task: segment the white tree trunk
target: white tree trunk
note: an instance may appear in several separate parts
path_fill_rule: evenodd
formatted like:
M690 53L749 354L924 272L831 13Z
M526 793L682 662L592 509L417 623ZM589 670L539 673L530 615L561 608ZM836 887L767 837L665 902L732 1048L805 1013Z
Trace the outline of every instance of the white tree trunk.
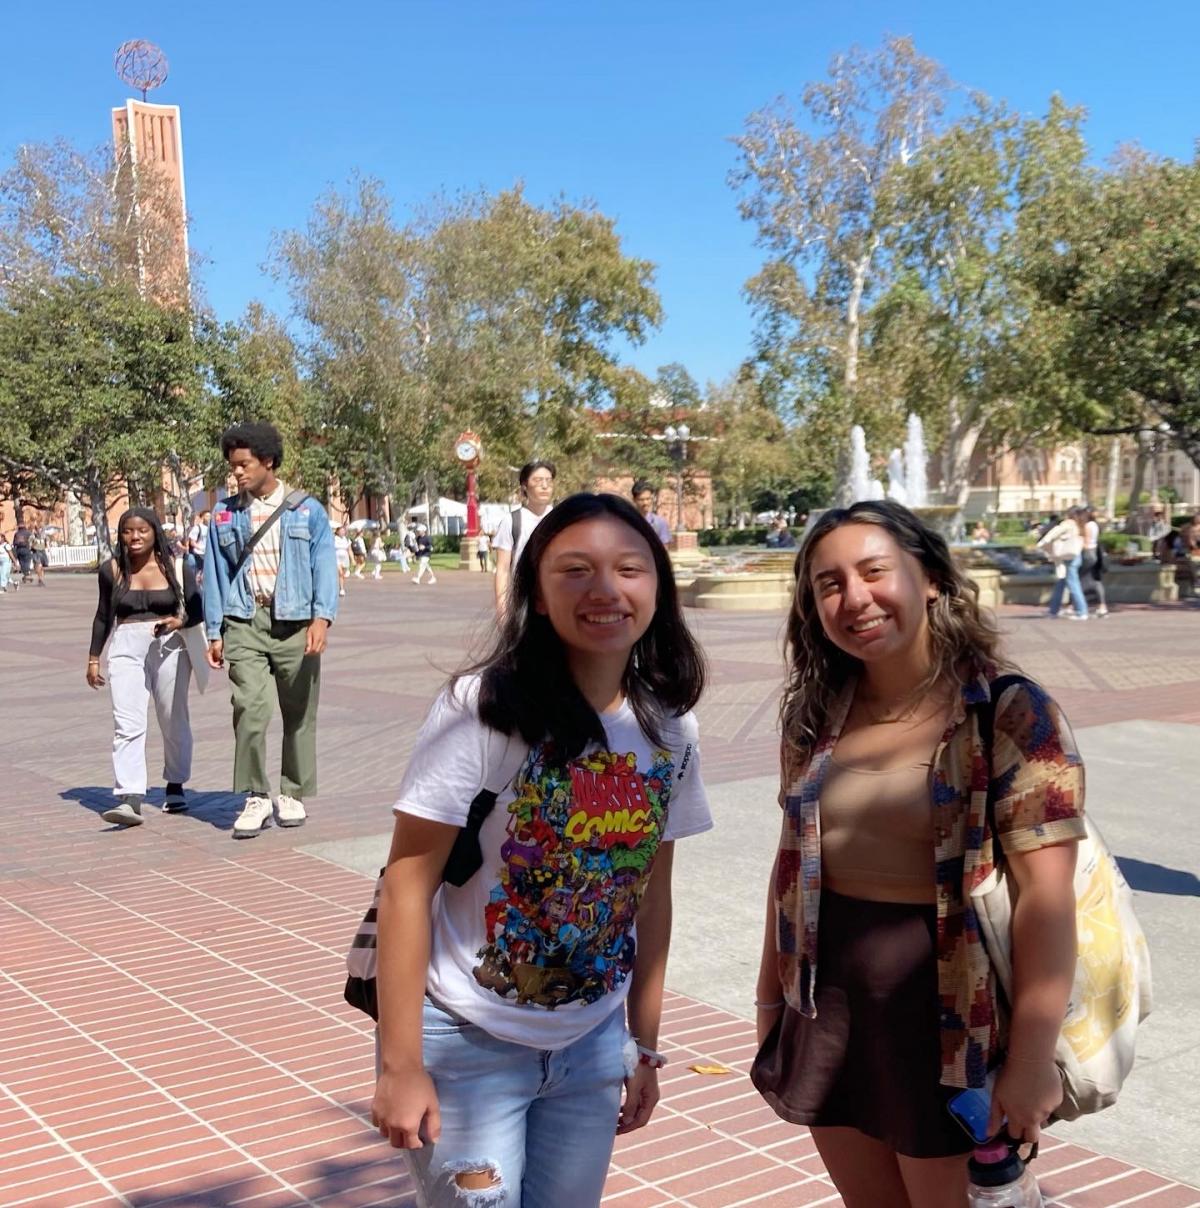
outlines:
M943 456L943 478L944 502L956 507L953 529L959 532L963 521L963 513L970 496L971 461L984 427L976 406L970 405L960 415L956 399L951 405L952 422L948 430Z
M852 266L852 285L847 304L844 385L849 394L857 387L860 340L860 315L862 299L869 269L875 248L873 241L868 251Z

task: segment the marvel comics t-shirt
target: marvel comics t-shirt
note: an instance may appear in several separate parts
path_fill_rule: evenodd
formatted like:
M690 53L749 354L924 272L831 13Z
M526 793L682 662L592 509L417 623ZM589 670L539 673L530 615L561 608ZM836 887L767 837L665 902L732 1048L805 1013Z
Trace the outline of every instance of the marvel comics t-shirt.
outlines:
M636 946L634 920L659 844L703 832L713 825L701 777L696 722L691 713L668 723L661 747L645 738L628 703L601 717L607 741L572 760L562 760L548 742L529 748L482 725L475 710L478 680L462 680L453 696L444 690L426 719L394 810L459 827L466 821L469 804L483 786L501 790L481 833L482 867L463 887L443 885L434 901L428 992L439 1002L501 1039L544 1049L562 1048L584 1035L620 1006L628 992Z

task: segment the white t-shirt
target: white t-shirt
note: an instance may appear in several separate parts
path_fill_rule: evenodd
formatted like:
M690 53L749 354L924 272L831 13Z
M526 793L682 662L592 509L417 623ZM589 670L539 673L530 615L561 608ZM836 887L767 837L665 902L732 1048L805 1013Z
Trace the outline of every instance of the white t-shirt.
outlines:
M521 514L520 534L515 550L513 545L512 532L512 511L507 512L498 525L492 540L492 549L497 550L512 550L512 565L514 569L531 534L538 524L552 509L548 506L541 515L535 514L523 505L519 510Z
M481 830L482 868L462 887L443 885L434 900L428 991L435 1000L502 1040L543 1049L560 1049L585 1035L621 1006L629 989L635 951L634 919L659 844L709 830L712 820L701 776L697 724L692 713L670 721L661 750L645 738L628 703L601 717L608 741L604 751L594 746L563 767L544 743L527 750L519 736L508 738L481 723L477 713L478 677L461 680L453 696L445 689L430 711L403 779L395 811L462 827L475 794L512 775Z
M192 552L199 558L203 558L206 550L208 531L208 526L195 523L190 529L187 535L189 541L192 545Z
M350 541L348 537L335 534L333 540L335 551L335 558L338 563L348 564L350 560Z
M1098 547L1100 533L1099 524L1094 520L1088 520L1084 527L1083 549L1088 550L1094 550Z

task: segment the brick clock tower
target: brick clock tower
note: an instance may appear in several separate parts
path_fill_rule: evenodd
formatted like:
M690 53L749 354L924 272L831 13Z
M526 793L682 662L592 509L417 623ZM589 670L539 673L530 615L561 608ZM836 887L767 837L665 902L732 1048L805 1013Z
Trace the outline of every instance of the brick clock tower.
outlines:
M188 246L180 107L147 102L147 92L166 81L168 65L162 51L148 42L136 41L123 44L116 53L114 64L121 80L142 92L142 100L130 99L112 110L112 126L119 185L127 189L132 204L144 212L138 246L139 278L143 293L161 302L177 301L185 305L189 297Z

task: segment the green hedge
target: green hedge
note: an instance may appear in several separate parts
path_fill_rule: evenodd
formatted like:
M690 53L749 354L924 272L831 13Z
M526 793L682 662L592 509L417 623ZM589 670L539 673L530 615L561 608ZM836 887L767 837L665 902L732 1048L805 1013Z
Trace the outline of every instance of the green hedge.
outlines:
M1134 542L1142 552L1151 552L1153 543L1148 536L1127 534L1116 530L1101 533L1101 543L1105 551L1111 554L1124 554L1130 542Z
M741 528L710 528L698 532L698 542L701 547L734 546L741 545L764 545L769 529L764 526Z

